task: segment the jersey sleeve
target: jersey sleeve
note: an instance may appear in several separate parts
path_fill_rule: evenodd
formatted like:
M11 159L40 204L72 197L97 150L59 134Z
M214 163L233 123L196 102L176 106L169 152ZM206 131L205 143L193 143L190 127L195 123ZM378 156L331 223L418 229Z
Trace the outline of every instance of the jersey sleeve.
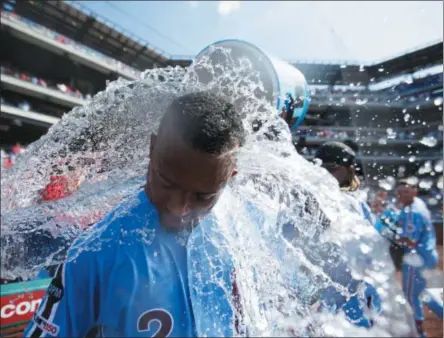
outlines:
M53 279L49 286L38 310L37 310L24 333L24 337L44 337L48 336L65 337L83 337L94 327L96 310L94 302L95 296L95 282L94 259L91 252L83 251L73 260L69 260L65 263L59 266Z

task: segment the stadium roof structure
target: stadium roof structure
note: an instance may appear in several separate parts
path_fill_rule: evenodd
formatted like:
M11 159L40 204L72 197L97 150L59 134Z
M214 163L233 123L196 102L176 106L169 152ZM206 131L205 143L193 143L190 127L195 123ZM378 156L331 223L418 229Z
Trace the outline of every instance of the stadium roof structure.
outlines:
M371 80L375 83L391 77L415 72L426 67L443 63L443 42L441 41L415 50L406 52L393 58L368 65L364 64L360 65L353 63L326 61L322 62L310 61L298 61L292 62L305 76L308 82L312 84L323 84L338 85L354 83L366 84Z
M186 66L191 63L191 58L182 57L173 57L160 49L139 38L103 17L90 11L77 2L75 7L64 1L16 1L14 5L14 10L17 14L68 37L69 38L137 69L143 69L153 68L154 65L162 67L170 65L175 66L175 65Z
M426 66L431 66L443 63L443 40L409 52L404 52L403 54L385 61L379 62L371 66L368 70L371 77L375 78L375 80L379 81L385 78L408 73L413 73L418 70L422 69Z

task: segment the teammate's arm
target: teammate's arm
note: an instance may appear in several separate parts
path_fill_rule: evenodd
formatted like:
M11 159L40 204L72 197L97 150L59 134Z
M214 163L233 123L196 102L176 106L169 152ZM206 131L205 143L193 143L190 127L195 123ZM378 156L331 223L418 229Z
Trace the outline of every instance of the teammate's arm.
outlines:
M73 260L71 260L59 266L53 279L49 286L40 306L24 333L24 337L43 337L47 336L66 337L84 337L94 326L98 310L95 305L95 284L94 260L92 252L83 251Z

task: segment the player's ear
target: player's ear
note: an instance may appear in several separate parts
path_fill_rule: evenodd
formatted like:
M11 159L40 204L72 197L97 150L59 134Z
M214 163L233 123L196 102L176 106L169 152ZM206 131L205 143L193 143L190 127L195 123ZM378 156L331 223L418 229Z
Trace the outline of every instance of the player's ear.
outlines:
M235 167L232 171L231 176L233 179L238 173L238 171Z
M152 132L150 139L150 152L149 156L151 160L151 157L155 146L155 144L157 140L157 134L153 133Z

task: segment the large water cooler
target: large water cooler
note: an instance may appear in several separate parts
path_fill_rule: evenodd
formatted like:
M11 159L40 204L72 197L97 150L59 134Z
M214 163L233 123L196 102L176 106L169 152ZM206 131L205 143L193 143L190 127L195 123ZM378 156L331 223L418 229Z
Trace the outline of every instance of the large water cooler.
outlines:
M264 87L264 93L261 94L277 109L277 113L281 112L288 94L291 94L294 100L293 124L292 130L301 124L309 107L310 99L309 87L303 74L294 66L273 56L252 44L245 41L233 39L229 39L216 42L204 48L195 58L194 64L198 64L202 59L208 57L214 69L215 65L223 66L228 63L227 58L227 52L231 63L247 58L251 63L253 69L259 72L260 80ZM205 72L205 68L197 69L199 80L204 83L210 81L215 74L213 73Z

